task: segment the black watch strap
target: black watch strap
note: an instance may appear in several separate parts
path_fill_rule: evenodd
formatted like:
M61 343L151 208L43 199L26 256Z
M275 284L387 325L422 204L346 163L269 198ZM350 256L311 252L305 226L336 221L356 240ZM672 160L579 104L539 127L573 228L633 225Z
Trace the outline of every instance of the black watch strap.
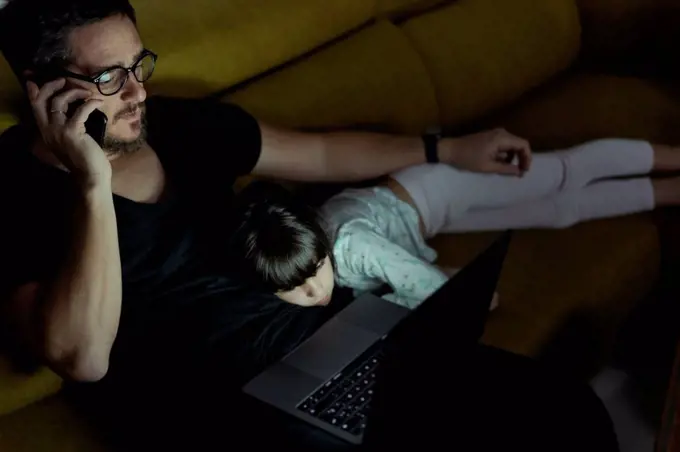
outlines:
M427 163L439 163L438 144L441 138L441 134L431 133L427 133L422 136L424 142L425 148L426 159Z

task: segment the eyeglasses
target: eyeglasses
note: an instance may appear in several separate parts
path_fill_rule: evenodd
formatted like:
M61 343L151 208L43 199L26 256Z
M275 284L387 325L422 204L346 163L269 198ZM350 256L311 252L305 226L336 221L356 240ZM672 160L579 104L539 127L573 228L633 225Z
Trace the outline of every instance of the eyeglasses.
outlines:
M74 73L66 70L61 71L63 75L69 77L95 84L102 95L107 96L112 96L119 92L125 85L131 72L137 81L142 83L150 79L154 71L157 58L156 54L148 50L144 50L136 62L131 67L127 68L120 66L114 66L92 77Z

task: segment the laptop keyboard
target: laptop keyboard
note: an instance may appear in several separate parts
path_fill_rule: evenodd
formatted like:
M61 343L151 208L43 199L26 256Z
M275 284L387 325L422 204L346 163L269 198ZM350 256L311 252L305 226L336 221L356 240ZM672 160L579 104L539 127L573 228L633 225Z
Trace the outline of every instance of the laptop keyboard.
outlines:
M371 402L376 376L375 372L382 356L382 341L378 341L298 405L297 408L331 425L355 435L361 435L366 427L366 416Z

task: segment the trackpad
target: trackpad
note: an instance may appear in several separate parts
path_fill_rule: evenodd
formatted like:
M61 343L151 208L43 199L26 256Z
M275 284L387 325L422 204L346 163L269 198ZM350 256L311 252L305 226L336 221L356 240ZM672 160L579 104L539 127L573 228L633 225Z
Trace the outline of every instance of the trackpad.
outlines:
M340 370L379 339L379 335L370 331L350 324L335 318L327 322L311 337L291 354L283 360L287 364L309 374L325 380L333 376Z

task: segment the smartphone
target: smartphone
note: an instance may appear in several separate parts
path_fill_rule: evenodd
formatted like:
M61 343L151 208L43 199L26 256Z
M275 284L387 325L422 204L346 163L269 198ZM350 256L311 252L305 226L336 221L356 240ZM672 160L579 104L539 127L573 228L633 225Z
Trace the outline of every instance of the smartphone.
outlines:
M96 108L85 122L86 131L100 146L102 145L105 137L108 120L107 116L101 111ZM47 72L42 76L35 74L29 79L39 86L40 88L49 81L55 79L54 77L50 77ZM85 103L84 99L71 103L67 112L67 116L70 118L79 107Z
M105 137L108 120L106 115L98 109L95 109L89 116L85 123L86 132L93 138L98 145L102 146ZM69 109L66 115L70 118L80 106L84 104L85 100L79 100L69 105Z

